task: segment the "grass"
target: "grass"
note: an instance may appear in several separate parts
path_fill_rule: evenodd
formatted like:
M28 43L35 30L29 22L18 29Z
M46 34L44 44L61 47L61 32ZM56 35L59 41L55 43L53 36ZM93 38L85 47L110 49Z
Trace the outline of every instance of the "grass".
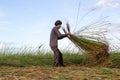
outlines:
M120 69L105 68L95 67L87 67L72 65L74 66L62 67L58 67L58 68L39 66L23 67L18 67L4 66L0 66L0 80L120 80ZM117 71L117 73L115 73L113 72Z
M54 57L53 53L47 53L45 54L40 52L36 54L34 53L28 53L24 54L26 53L14 54L7 54L3 53L5 54L1 53L0 56L0 65L14 66L18 67L33 66L51 66L53 63L53 55ZM64 61L65 65L69 66L70 65L85 65L86 62L86 65L89 59L85 56L81 54L77 53L72 54L66 53L64 53L63 56ZM110 56L109 60L108 60L106 65L104 66L113 67L120 67L120 53L111 53Z
M63 56L65 65L67 65L67 67L61 67L55 68L51 67L53 62L53 53L47 53L45 54L41 52L37 53L29 53L11 54L5 54L1 53L0 56L0 80L119 80L120 78L120 53L112 53L111 52L110 57L106 65L104 66L86 66L84 63L88 62L88 60L85 56L78 53L71 54L67 53L64 53ZM114 67L115 68L112 68L110 67Z
M102 74L112 74L112 71L111 70L106 68L102 68L101 71Z
M111 52L111 56L110 60L111 58L111 63L114 68L115 66L118 67L120 67L120 53L114 53L116 52L112 53Z
M40 53L36 54L32 53L22 54L23 53L19 54L0 54L0 65L16 66L18 66L23 67L21 66L25 67L23 66L51 66L53 62L53 55L54 57L53 53L49 53L43 54L45 53ZM66 65L77 64L81 64L83 59L82 60L82 55L78 54L66 54L62 55L64 56L64 61Z

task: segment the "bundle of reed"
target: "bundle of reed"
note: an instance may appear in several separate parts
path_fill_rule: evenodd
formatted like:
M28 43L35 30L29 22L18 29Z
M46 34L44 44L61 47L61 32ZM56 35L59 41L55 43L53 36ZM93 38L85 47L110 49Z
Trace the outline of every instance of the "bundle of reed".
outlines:
M108 44L102 41L93 40L88 38L83 37L85 36L80 36L75 34L71 34L68 38L81 50L81 48L84 52L85 53L91 56L91 58L92 56L91 61L88 61L93 63L91 64L98 64L99 62L99 64L106 60L108 58L109 54L108 50L109 52L109 48ZM69 33L70 31L70 27L68 23L67 24L67 29L66 31L63 27L63 30L66 34L68 30Z

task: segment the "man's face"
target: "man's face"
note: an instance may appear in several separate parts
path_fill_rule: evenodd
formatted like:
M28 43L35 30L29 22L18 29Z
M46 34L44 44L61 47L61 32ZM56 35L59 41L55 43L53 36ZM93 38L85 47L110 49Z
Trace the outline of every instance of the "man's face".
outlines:
M57 25L58 29L62 28L61 27L61 25Z

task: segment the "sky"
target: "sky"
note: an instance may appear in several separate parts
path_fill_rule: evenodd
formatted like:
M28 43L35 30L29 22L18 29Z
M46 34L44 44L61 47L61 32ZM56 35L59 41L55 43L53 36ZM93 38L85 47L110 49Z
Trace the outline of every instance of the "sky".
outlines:
M63 21L64 28L66 23L68 20L71 26L71 30L74 30L76 23L77 20L77 27L75 31L76 31L81 28L81 27L94 21L100 17L104 17L108 16L107 20L109 20L112 24L111 28L110 33L114 35L118 38L120 31L119 33L120 27L120 0L0 0L0 47L2 47L8 45L14 45L18 47L25 46L38 46L41 44L43 44L47 46L48 48L49 44L50 30L54 27L54 23L56 20L60 20ZM67 39L64 39L58 42L62 47L64 44L68 44L71 42ZM95 10L87 15L86 16L84 15L93 9L95 9ZM112 40L118 44L119 42L119 40ZM78 8L79 10L79 14L77 14L78 12ZM77 19L77 15L78 17L78 22ZM81 17L84 16L85 16L84 18ZM61 29L60 31L63 33Z

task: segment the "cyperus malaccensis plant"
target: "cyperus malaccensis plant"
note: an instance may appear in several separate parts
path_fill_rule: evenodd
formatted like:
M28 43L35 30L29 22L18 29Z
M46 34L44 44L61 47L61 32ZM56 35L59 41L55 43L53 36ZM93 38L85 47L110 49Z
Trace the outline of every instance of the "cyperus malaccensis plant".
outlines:
M101 63L107 59L109 55L109 51L108 53L109 49L109 48L108 44L102 41L98 41L94 39L94 40L89 38L83 37L85 36L80 36L76 34L72 34L68 37L81 51L81 48L84 52L85 53L90 55L90 57L91 55L94 61L93 63L97 64L98 62L100 64ZM66 31L63 27L63 31L66 33L68 30L69 33L70 31L70 27L68 23L67 22L67 31Z

